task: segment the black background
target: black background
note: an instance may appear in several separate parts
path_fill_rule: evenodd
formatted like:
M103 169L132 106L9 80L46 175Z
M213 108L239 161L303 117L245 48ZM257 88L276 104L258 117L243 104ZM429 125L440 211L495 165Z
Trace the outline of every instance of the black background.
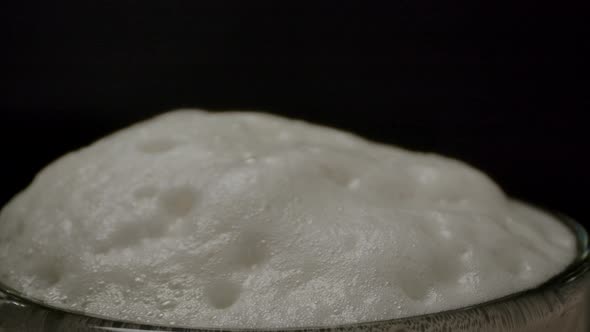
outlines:
M199 107L213 110L236 109L262 110L347 129L372 139L421 150L432 151L460 158L489 173L509 194L564 212L589 225L588 199L590 188L588 134L583 112L590 107L587 77L580 72L588 33L582 9L564 4L520 1L506 6L497 2L415 1L289 3L280 1L117 1L44 2L5 6L1 19L7 25L2 43L3 66L0 129L1 173L0 205L29 183L39 169L65 152L87 144L109 132L161 112L178 107Z

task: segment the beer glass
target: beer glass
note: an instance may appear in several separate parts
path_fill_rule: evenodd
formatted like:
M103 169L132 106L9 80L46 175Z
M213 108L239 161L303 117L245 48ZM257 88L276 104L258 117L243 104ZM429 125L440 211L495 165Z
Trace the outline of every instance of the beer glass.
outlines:
M588 235L581 225L563 215L554 213L555 216L575 233L577 244L577 253L575 261L569 265L567 269L538 287L488 302L458 309L423 315L397 319L328 326L311 326L287 328L271 328L249 329L237 327L198 327L160 326L124 321L55 308L35 300L27 298L18 292L0 284L0 332L96 332L183 331L190 332L221 331L236 332L240 331L297 332L309 331L326 332L370 331L377 332L498 332L590 332L590 261Z

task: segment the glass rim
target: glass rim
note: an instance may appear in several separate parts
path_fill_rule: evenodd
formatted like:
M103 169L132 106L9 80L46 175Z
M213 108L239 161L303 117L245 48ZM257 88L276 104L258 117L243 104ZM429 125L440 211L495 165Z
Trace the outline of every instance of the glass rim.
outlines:
M6 285L0 280L0 296L3 292L14 303L21 305L35 306L41 309L81 318L87 318L109 323L122 324L120 328L104 329L110 331L183 331L187 332L216 331L226 331L230 332L245 331L265 331L269 332L290 331L312 331L344 329L350 329L356 327L365 327L386 324L400 323L443 315L454 315L481 309L490 308L496 305L514 302L537 294L541 294L548 290L561 288L575 283L586 275L590 270L590 239L588 231L579 223L565 214L541 208L529 203L525 203L553 216L574 234L576 242L576 257L564 270L536 287L520 291L498 298L458 308L398 318L316 326L270 327L252 327L246 328L231 326L226 327L210 326L204 326L158 325L118 319L85 312L57 307L40 300L27 297L20 292ZM124 327L125 323L134 327Z

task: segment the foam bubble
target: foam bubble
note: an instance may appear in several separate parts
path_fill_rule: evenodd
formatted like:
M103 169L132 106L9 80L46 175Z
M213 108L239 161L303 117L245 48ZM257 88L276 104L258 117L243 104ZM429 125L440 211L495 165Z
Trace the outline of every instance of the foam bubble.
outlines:
M187 326L249 327L253 328L315 326L397 318L471 305L538 285L563 269L574 258L574 237L565 227L546 214L506 198L502 191L484 174L460 162L437 155L412 152L376 144L337 130L255 113L209 113L197 111L172 112L106 137L82 150L66 155L39 173L32 185L6 205L0 213L0 274L3 282L27 295L60 307L132 321Z

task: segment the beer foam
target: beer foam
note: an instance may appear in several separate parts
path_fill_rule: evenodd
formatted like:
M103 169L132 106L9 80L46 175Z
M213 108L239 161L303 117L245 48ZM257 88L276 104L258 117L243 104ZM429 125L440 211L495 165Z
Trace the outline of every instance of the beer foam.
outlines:
M16 196L0 213L0 281L20 292L52 306L127 321L193 327L287 327L320 326L406 317L468 306L534 287L562 271L575 257L575 241L572 233L549 215L508 198L486 175L459 161L433 154L414 152L374 143L345 132L264 114L232 112L213 114L192 109L168 113L118 132L76 152L69 153L40 172L28 189Z

